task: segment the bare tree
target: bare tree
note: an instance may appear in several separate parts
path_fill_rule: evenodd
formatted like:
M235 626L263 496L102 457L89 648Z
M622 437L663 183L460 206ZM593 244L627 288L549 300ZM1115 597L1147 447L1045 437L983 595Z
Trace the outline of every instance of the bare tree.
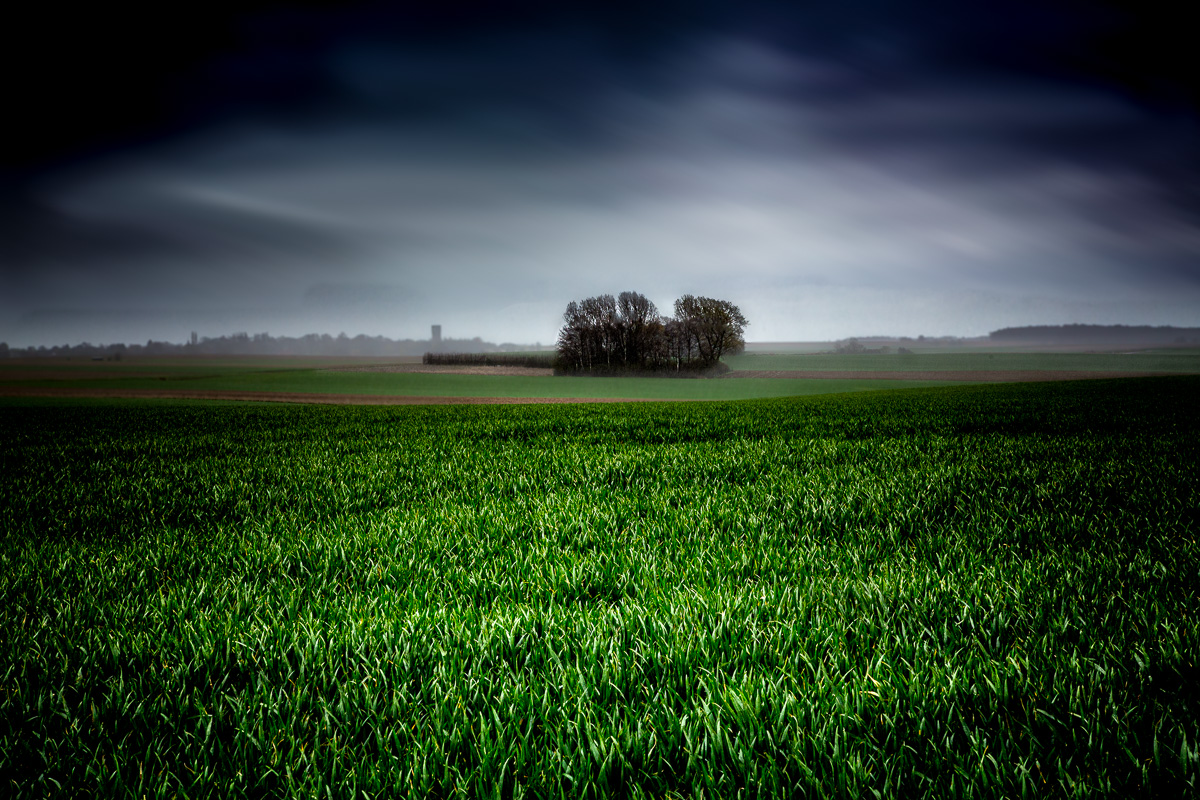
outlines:
M716 365L724 354L740 352L745 346L744 329L749 324L736 305L731 302L712 298L686 295L675 302L676 319L681 323L690 349L694 346L697 358L706 366Z
M657 309L654 303L640 293L626 291L619 294L617 301L622 349L625 364L645 368L648 364L652 343L651 339L659 322Z
M708 368L717 364L723 355L737 351L744 346L743 332L747 322L738 307L727 301L686 295L675 302L675 318L661 317L652 301L639 293L626 291L615 298L611 295L601 295L570 302L563 316L564 324L558 339L559 362L562 368L575 371L676 370Z
M584 341L586 325L579 303L572 301L568 304L563 316L564 326L560 331L556 345L560 364L564 368L576 371L582 371L590 368L590 364L585 357L586 350Z
M620 361L617 353L619 340L618 321L615 300L612 295L601 295L595 297L587 298L580 304L587 326L588 334L585 338L590 354L589 362L595 366L602 366L606 369L612 369L615 360Z

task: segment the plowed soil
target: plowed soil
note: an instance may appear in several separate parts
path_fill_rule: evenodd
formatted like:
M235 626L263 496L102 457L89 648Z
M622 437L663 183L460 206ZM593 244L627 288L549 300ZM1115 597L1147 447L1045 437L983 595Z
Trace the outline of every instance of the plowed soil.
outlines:
M1027 370L870 371L803 370L746 370L724 374L723 379L758 378L795 379L849 379L954 381L978 383L989 382L1024 382L1143 377L1166 375L1175 373L1137 371Z
M637 398L556 398L489 397L408 396L271 392L252 392L200 390L123 389L74 387L29 387L0 385L0 396L17 397L161 399L188 399L350 405L405 405L587 403L664 402L679 402L678 400Z

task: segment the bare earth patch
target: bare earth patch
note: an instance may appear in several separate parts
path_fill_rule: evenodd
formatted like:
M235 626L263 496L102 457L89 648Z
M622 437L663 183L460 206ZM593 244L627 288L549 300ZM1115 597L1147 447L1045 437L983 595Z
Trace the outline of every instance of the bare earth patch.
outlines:
M92 380L110 380L116 378L133 378L142 379L178 377L172 373L152 370L132 370L120 372L113 370L66 368L28 368L14 369L5 367L0 372L0 380L9 381L69 380L73 381Z
M1029 370L1012 370L872 371L801 370L746 370L724 374L723 379L756 378L793 379L913 380L930 381L956 381L977 383L996 382L1031 382L1163 376L1176 373L1135 371Z
M684 400L648 398L574 398L478 397L417 396L267 392L201 390L119 389L112 388L0 386L0 396L17 397L88 398L157 399L187 399L349 405L533 404L661 402L689 402Z

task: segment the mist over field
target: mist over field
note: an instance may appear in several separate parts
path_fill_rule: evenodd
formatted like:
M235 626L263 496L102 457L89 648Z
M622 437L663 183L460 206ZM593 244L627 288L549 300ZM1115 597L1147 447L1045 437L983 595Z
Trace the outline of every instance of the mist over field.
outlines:
M181 12L20 10L17 42L4 54L13 106L15 143L5 149L0 200L0 339L14 346L218 336L238 331L294 336L312 332L425 339L436 322L449 337L552 344L568 301L602 293L641 291L663 309L685 292L728 299L746 313L750 341L814 341L873 334L977 336L1007 326L1074 323L1200 325L1200 182L1196 90L1183 20L1168 7L1019 2L954 5L909 0L882 11L869 3L657 5L524 3L399 9L384 5L187 4ZM53 72L26 68L44 59L58 65Z

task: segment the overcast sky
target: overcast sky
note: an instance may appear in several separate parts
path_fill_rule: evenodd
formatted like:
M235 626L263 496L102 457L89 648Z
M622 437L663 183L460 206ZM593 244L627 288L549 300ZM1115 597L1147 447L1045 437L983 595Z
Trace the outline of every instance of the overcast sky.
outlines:
M595 294L640 290L666 311L683 292L732 300L750 320L749 341L816 340L875 334L980 335L1002 326L1069 322L1200 325L1200 104L1191 71L1200 72L1180 4L1065 2L887 2L469 3L451 1L412 5L182 2L148 14L105 4L72 16L30 4L4 33L6 131L0 205L0 340L16 345L185 339L188 334L339 332L421 339L439 322L446 336L553 343L567 301Z

